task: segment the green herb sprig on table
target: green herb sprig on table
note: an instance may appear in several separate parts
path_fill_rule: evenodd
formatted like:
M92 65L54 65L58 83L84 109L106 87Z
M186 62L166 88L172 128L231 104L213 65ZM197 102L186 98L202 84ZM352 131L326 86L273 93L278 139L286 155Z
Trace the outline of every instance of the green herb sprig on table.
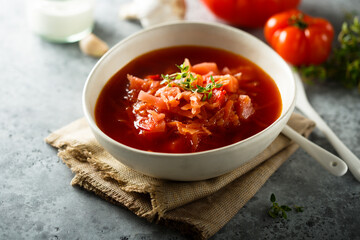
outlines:
M324 80L325 79L329 79L341 82L346 88L353 88L357 87L360 93L360 24L359 17L347 16L347 20L343 23L341 31L338 36L339 46L334 48L332 54L324 64L318 65L302 66L297 68L303 78L309 82L316 79Z
M165 74L167 75L162 74L161 76L163 79L160 84L167 84L170 88L172 85L172 81L177 80L181 80L177 85L185 90L188 90L194 92L202 93L203 95L202 101L206 101L206 100L211 98L213 94L213 89L222 87L223 85L224 84L216 83L215 81L213 77L214 76L210 76L211 80L211 83L209 83L204 87L198 85L194 86L193 83L197 80L197 76L195 76L190 72L189 71L189 66L184 66L184 64L179 65L175 65L179 68L180 72L171 74Z
M294 208L296 212L303 212L304 211L303 208L305 207L297 206L295 204Z
M270 208L268 212L268 213L272 218L276 218L278 217L282 218L287 219L287 215L286 212L293 210L289 207L285 205L280 206L276 201L276 198L274 194L272 192L270 199L273 205Z
M280 207L279 203L276 202L276 198L274 194L273 192L270 197L270 201L272 202L272 205L268 211L268 215L272 217L273 218L282 218L287 219L287 213L285 212L293 211L291 210L293 209L286 205L281 205ZM303 207L297 206L295 204L294 208L296 212L303 212Z

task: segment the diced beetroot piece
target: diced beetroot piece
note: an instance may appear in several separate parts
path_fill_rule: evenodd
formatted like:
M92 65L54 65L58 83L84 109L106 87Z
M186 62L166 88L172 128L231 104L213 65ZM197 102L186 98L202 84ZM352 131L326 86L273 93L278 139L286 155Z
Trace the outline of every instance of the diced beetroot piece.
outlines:
M221 106L225 103L226 99L226 90L215 89L213 90L212 101L213 103L218 102L219 104L219 106Z
M151 118L146 118L148 119L143 118L139 121L138 121L137 125L142 131L141 130L140 134L146 134L164 132L165 130L166 124L164 120L159 121L161 122L156 122Z
M233 76L234 75L227 74L225 75L217 75L213 76L213 80L214 79L216 83L222 84L224 89L228 92L231 93L236 93L239 89L239 84L238 79ZM210 84L210 77L208 77L207 80Z
M228 100L224 107L224 119L225 121L229 121L229 118L233 109L234 103L232 100Z
M239 98L237 109L238 116L242 119L246 120L247 119L252 115L255 113L255 109L254 109L252 104L251 99L248 95L240 95Z
M127 77L130 83L129 89L135 89L139 90L148 91L149 88L151 84L151 82L128 74Z
M160 74L155 74L157 75L149 75L145 77L145 79L149 79L157 81L163 80Z
M141 90L139 93L138 98L138 99L151 105L156 107L161 110L167 110L167 106L166 104L161 98L157 97L154 96Z
M212 72L213 75L217 75L219 74L219 70L216 63L212 62L204 62L192 66L192 72L194 72L201 75L205 75L209 73L210 72Z
M160 97L166 104L169 110L171 107L175 107L179 105L181 96L181 92L179 88L177 87L171 87L165 86L167 87L160 88L155 94L156 97Z
M155 133L164 132L166 127L165 117L165 113L158 113L155 111L151 110L147 110L148 114L147 116L143 117L137 116L136 126L142 130L144 130L139 133L144 134Z
M156 113L158 112L151 110L146 111L151 114L153 119L157 122L159 122L165 118L165 114L163 113Z
M192 67L190 62L188 58L185 58L183 64L182 63L183 67L187 67L187 66L190 68L187 70L191 72L192 71Z
M229 83L230 84L224 85L224 89L229 92L231 93L235 93L237 92L239 88L239 84L237 79L234 76L230 75L226 75L223 77L227 77L225 78L229 79Z

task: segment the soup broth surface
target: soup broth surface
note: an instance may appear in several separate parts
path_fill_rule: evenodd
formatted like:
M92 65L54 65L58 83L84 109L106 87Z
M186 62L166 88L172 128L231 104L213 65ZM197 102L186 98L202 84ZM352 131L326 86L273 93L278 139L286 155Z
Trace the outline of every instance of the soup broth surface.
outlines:
M241 56L224 50L206 47L190 46L179 46L152 51L134 59L115 74L106 84L100 94L95 107L95 121L99 128L112 139L131 147L147 151L174 153L186 153L203 151L229 145L247 138L263 130L274 122L280 116L282 108L280 93L274 81L260 68L255 64ZM177 73L183 73L183 78L176 79ZM189 78L190 84L186 85Z

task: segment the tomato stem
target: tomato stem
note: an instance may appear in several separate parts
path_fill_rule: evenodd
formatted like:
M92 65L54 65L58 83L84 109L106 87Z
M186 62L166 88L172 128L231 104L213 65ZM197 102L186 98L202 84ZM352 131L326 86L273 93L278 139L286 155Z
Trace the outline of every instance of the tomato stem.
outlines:
M291 25L299 28L300 29L304 30L305 29L309 26L308 25L304 20L304 16L301 12L300 14L294 15L292 15L289 19L289 25Z

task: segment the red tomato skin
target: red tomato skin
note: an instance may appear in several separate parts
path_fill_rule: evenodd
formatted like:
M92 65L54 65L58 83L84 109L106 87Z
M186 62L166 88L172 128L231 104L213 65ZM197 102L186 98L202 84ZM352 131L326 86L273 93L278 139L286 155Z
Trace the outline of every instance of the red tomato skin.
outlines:
M301 0L201 0L210 10L214 14L221 19L222 19L231 24L243 27L253 28L258 27L262 27L269 18L276 13L278 13L289 9L296 8L299 4Z
M264 33L266 41L270 43L271 39L275 33L275 32L279 31L279 30L289 26L288 22L289 16L289 15L294 14L296 14L300 11L293 9L288 11L287 10L288 14L277 14L267 20L264 30Z
M276 14L267 21L264 30L265 40L273 47L276 52L288 62L296 66L303 65L311 65L309 64L317 65L323 63L328 57L331 51L332 42L334 35L334 31L332 25L327 20L320 18L314 18L305 14L298 10L290 10L282 13ZM295 25L290 21L292 17L303 15L302 22L307 25L301 28Z
M307 42L304 33L300 30L292 27L288 27L283 30L278 32L272 40L274 44L273 46L276 52L286 60L294 65L299 65L306 61Z
M334 30L332 28L331 24L320 19L315 19L314 24L305 30L305 35L310 43L308 49L308 55L307 64L313 64L317 65L323 63L328 57L331 50L332 42L334 34Z

